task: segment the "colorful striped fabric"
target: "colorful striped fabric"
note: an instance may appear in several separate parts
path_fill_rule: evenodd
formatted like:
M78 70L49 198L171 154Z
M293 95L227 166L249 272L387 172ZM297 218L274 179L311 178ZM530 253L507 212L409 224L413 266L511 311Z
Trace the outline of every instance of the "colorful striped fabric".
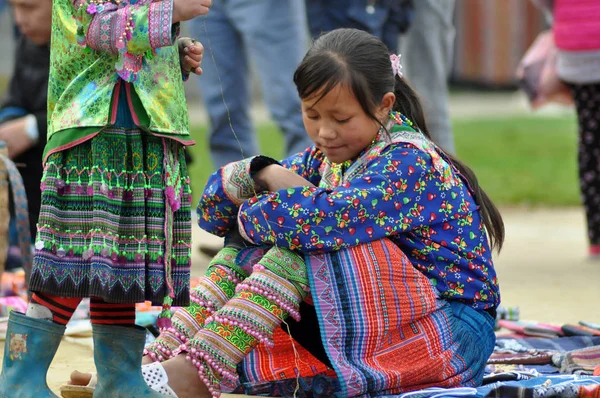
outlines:
M433 387L477 386L481 384L486 361L493 350L495 338L493 330L494 319L485 312L479 312L462 303L441 301L436 290L425 276L413 267L404 254L390 240L382 240L328 254L307 257L312 297L319 318L321 338L334 369L329 369L309 354L296 343L293 348L288 336L278 333L274 348L260 346L249 355L238 368L241 385L224 387L239 393L293 396L295 389L300 388L299 396L347 397L393 394Z
M191 224L189 179L182 145L175 141L150 135L138 129L127 129L112 127L103 130L93 138L66 150L51 155L46 163L42 184L42 201L31 281L30 290L57 296L80 297L97 297L109 302L133 303L147 300L161 306L165 297L174 294L174 305L180 306L189 304L189 283Z
M492 351L495 338L492 317L457 302L451 304L439 299L437 291L423 274L414 268L404 253L391 241L384 239L334 253L309 257L310 280L313 297L321 325L322 340L340 380L341 396L358 396L369 394L397 393L431 387L475 386L481 383L485 363Z
M561 366L561 373L572 373L584 371L592 374L597 367L600 367L600 346L595 346L577 350L571 351L562 356L558 356L556 360L557 364Z

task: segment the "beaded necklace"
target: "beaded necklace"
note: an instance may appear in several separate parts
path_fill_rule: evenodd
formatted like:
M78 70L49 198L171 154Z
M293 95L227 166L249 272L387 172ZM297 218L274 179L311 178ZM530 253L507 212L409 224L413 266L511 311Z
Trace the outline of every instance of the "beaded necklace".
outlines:
M407 125L413 128L413 122L400 112L392 111L389 114L389 121L387 126L380 128L371 142L357 157L359 158L377 144L382 141L382 136L388 132L394 125ZM354 162L357 159L350 159L340 163L335 163L331 162L331 167L332 177L331 181L333 186L336 187L341 183L343 175Z

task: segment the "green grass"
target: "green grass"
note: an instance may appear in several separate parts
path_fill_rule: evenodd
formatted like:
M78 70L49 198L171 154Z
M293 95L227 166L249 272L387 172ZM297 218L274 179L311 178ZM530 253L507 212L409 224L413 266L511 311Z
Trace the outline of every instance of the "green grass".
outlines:
M509 119L461 120L453 123L455 133L458 156L475 171L482 186L494 201L503 205L531 205L564 206L580 204L577 171L577 128L574 118L528 118L522 117Z
M576 155L577 137L575 120L571 118L546 118L521 117L506 119L456 120L453 124L458 156L475 171L481 185L497 204L505 205L571 206L580 204L578 188ZM190 168L195 203L197 202L207 178L213 171L209 155L206 136L207 132L206 126L195 128L193 134L198 144L191 149L194 161ZM280 159L283 154L283 140L276 127L270 123L259 126L259 141L265 154Z

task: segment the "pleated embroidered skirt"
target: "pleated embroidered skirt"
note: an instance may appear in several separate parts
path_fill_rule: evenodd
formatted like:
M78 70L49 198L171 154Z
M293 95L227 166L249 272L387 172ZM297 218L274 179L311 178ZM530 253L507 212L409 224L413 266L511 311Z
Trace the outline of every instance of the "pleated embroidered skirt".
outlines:
M46 163L42 183L42 203L30 287L30 291L70 297L98 297L107 302L133 303L147 300L160 306L166 296L172 296L174 306L189 305L189 279L191 234L190 189L183 145L174 140L154 136L137 128L107 127L92 138L71 148L50 155Z

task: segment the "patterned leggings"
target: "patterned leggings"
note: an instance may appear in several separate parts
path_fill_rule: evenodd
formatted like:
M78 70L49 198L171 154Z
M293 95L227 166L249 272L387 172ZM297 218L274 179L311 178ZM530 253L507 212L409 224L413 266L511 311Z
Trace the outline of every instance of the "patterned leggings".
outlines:
M146 349L145 354L157 362L182 353L198 368L199 375L214 397L220 396L222 379L237 380L237 366L260 342L272 347L274 332L288 316L300 320L300 304L308 294L308 283L306 267L302 257L284 248L273 247L266 252L261 251L258 256L247 255L241 262L239 250L226 246L212 261L205 276L191 293L191 306L176 311L172 320L172 327L161 331L161 336Z
M583 202L586 214L589 240L591 245L600 245L600 83L596 84L570 85L576 105L579 129L579 151L578 155L580 184Z
M68 323L82 299L78 297L61 297L49 295L42 293L34 293L28 308L27 315L34 318L42 319L51 317L53 322L64 326ZM116 303L107 303L100 299L95 298L91 298L90 303L90 316L92 324L116 325L121 326L134 326L135 322L135 304L131 303L122 304ZM39 307L46 308L49 312L40 311Z

